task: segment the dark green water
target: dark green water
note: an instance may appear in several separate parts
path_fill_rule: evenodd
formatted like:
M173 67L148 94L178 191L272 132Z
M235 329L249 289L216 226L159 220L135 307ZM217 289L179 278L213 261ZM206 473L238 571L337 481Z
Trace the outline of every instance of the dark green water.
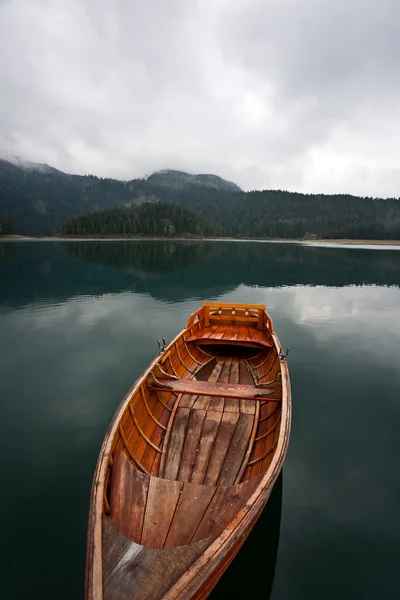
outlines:
M282 344L291 348L289 359L293 396L292 435L283 474L263 515L240 554L213 594L215 598L268 598L273 576L272 600L396 598L400 596L400 288L400 250L320 248L288 244L243 243L85 242L81 243L9 242L0 244L0 345L2 556L0 598L69 600L82 598L87 512L92 475L103 436L119 400L157 352L157 337L173 338L204 298L267 304Z

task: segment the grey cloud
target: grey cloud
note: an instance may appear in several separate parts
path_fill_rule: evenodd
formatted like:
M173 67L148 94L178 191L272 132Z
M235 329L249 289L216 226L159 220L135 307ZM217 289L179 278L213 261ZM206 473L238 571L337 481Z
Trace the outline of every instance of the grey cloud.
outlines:
M237 50L237 57L250 69L255 69L278 86L278 100L302 96L313 97L325 96L340 103L343 92L358 93L359 99L363 94L372 95L379 94L378 83L395 92L400 86L398 71L400 6L396 0L385 0L366 3L362 0L335 0L305 0L299 5L291 0L271 0L267 3L260 0L255 0L231 16L227 43L231 53L234 46Z
M254 0L230 16L227 26L223 26L225 54L233 62L241 64L242 68L256 72L260 78L270 82L274 88L273 104L275 113L286 121L288 137L278 135L275 146L281 156L304 151L313 143L327 140L339 126L348 127L369 136L372 121L378 121L384 129L386 120L380 112L389 110L396 118L394 124L398 130L400 114L396 105L391 104L391 99L398 99L400 91L400 79L398 73L398 59L400 48L400 5L394 0L366 3L361 0L348 1L344 0L306 0L298 4L291 0L271 1Z
M50 163L63 170L124 178L137 177L160 168L177 168L197 172L211 171L236 181L245 189L276 187L306 191L345 191L370 195L398 195L400 178L399 149L400 130L399 79L396 68L400 9L393 0L348 3L343 0L264 1L258 0L148 1L62 0L12 0L0 3L0 155Z

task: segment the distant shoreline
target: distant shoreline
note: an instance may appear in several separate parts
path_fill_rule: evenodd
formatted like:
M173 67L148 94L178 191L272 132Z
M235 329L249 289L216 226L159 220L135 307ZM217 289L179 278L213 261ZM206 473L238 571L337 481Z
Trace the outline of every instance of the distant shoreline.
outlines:
M14 234L10 235L0 235L0 241L5 241L9 240L18 241L118 241L186 241L233 241L264 242L285 243L328 244L359 245L373 245L400 246L400 240L347 239L343 238L339 239L328 239L324 238L318 239L302 239L280 238L251 238L245 237L241 238L219 237L183 236L144 236L140 235L134 236L87 236L89 235L81 236L28 236Z
M314 239L312 240L298 240L299 242L312 243L318 244L319 243L351 244L356 245L385 245L400 246L400 240L374 240L352 239Z

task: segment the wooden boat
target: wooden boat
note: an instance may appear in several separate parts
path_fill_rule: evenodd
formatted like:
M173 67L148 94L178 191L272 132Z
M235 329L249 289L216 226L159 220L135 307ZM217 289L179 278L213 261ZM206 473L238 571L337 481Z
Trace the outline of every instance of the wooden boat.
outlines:
M289 376L286 360L264 305L227 304L213 302L205 304L190 317L186 327L156 358L133 386L117 409L103 442L93 482L87 541L86 600L182 600L206 598L241 547L266 503L283 464L289 439L291 416L291 398Z

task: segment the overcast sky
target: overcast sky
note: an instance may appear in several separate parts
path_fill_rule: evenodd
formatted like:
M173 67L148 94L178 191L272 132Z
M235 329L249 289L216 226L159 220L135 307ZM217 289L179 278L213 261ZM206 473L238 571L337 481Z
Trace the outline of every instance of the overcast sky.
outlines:
M0 0L0 156L47 163L67 172L86 173L129 179L163 168L216 173L239 184L245 189L276 188L314 192L349 192L362 195L400 196L400 2L393 0L167 0Z

